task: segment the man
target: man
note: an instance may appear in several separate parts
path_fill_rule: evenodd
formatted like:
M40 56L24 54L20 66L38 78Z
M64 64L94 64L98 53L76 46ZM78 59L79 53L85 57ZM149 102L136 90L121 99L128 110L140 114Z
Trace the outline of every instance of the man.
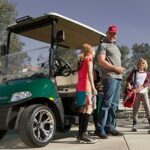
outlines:
M119 102L122 74L125 70L125 68L123 67L121 67L121 54L118 48L115 44L118 31L118 27L114 25L110 25L106 33L106 39L103 43L102 42L98 48L98 62L101 67L102 71L102 79L103 89L104 95L102 101L102 105L98 118L98 128L96 132L96 133L99 137L104 139L108 138L107 134L110 134L114 136L122 135L122 133L116 130L116 110Z

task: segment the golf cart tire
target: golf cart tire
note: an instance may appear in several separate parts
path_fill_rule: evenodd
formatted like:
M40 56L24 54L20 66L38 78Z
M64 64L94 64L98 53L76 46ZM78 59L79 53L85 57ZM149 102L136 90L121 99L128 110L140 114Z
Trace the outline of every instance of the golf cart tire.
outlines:
M18 127L19 133L22 140L26 145L33 148L38 147L43 147L45 146L53 140L55 134L56 128L56 124L55 117L51 109L44 105L38 104L34 105L28 106L22 114L20 118L19 124Z
M7 131L8 130L0 130L0 140L3 139L4 136L6 135Z

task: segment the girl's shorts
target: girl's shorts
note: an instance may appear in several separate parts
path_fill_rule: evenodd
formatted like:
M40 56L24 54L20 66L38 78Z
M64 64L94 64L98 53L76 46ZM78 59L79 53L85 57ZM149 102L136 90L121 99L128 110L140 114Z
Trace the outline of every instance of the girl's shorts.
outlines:
M77 91L76 96L76 104L79 108L80 107L87 105L92 105L92 99L91 101L92 93L90 92L83 91L81 92Z

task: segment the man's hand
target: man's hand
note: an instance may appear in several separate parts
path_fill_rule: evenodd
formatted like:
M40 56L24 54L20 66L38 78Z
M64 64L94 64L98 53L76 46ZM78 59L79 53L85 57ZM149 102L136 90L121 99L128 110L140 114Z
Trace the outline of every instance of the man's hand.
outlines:
M115 66L114 68L114 72L118 74L122 74L125 70L126 72L126 68L122 67L119 67Z

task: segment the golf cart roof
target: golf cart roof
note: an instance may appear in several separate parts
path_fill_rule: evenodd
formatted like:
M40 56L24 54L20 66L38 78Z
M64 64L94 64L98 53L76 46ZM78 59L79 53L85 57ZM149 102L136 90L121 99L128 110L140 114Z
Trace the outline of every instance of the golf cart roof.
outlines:
M56 13L49 13L45 15L40 17L34 18L29 17L23 20L19 21L15 24L8 27L7 30L8 30L17 34L22 35L29 38L41 41L47 43L51 44L51 29L52 19L56 19L57 24L56 25L56 31L63 30L65 31L65 41L61 42L62 45L72 48L80 48L82 44L82 43L87 42L95 46L100 42L100 37L105 37L105 34L93 28L79 22L66 17Z

